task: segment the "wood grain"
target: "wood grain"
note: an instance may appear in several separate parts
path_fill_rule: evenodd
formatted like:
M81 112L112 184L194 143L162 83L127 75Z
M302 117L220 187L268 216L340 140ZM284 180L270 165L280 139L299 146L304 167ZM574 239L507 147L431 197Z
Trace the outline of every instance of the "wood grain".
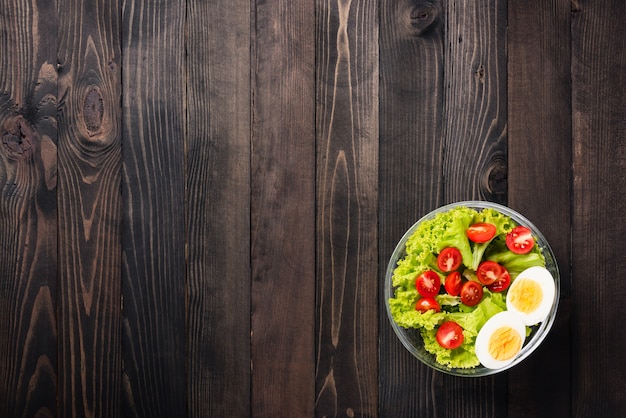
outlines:
M626 186L626 121L624 114L626 107L626 8L624 2L585 1L575 2L572 19L572 104L573 130L572 251L572 333L574 344L572 348L572 415L577 416L621 416L626 414L626 361L621 351L625 344L623 334L614 332L613 327L623 321L626 311L623 304L615 304L616 297L626 294L626 286L623 281L610 279L626 267L622 244L626 228L623 198ZM588 287L590 278L600 285Z
M570 31L571 1L563 1L548 3L539 1L522 3L509 0L508 51L508 205L523 214L542 231L556 255L561 277L561 297L558 317L547 339L532 356L509 372L509 416L529 416L540 417L571 416L570 385L554 385L554 376L559 376L564 381L570 381L571 342L570 323L570 236L562 232L568 230L571 222L570 210L571 158L571 36ZM550 398L552 403L543 402L544 397Z
M614 330L626 313L619 300L626 290L618 274L626 268L622 246L626 159L626 6L619 0L528 1L358 0L159 1L7 0L0 5L0 417L479 417L626 416L626 365L623 336ZM452 200L481 199L504 203L523 213L542 230L556 253L561 272L561 305L551 334L528 360L496 378L462 379L436 373L414 359L394 335L385 310L383 279L390 254L406 229L427 212Z
M123 296L123 373L123 417L187 417L186 358L186 244L185 197L186 181L185 56L185 1L151 3L126 1L122 10L123 96L123 194L124 198L122 286Z
M417 191L406 189L395 190L395 194L430 197L431 201L401 227L395 236L396 243L403 231L422 215L440 204L458 200L480 199L506 203L506 32L507 4L501 0L481 4L420 2L390 6L389 16L395 19L393 26L397 32L404 22L412 22L413 35L422 42L431 39L431 54L421 57L414 52L391 55L389 61L395 60L400 76L389 72L389 88L393 80L401 80L396 96L389 96L389 100L400 99L397 105L381 100L381 110L388 111L390 120L403 124L400 133L429 129L427 136L420 137L417 143L423 147L426 142L431 148L420 149L414 144L407 145L414 148L393 152L390 156L407 155L413 158L404 169L393 176L395 188L399 188L398 178L414 175L423 182ZM402 405L408 410L384 412L390 416L421 416L425 415L462 416L499 415L506 411L505 394L506 380L500 377L469 381L419 369L407 374L407 378L417 381L423 398L414 396L412 401L403 401ZM422 58L411 63L409 68L422 66L434 69L431 76L418 78L424 84L400 96L404 89L411 85L405 81L412 72L399 66L407 56ZM425 120L419 123L398 115L395 108L418 109L425 113ZM416 384L406 382L394 394L402 399L409 396L406 388L415 388ZM420 103L425 95L436 106ZM391 46L400 45L401 35L397 35ZM388 134L381 128L381 143ZM389 43L381 41L382 49L388 47ZM381 196L382 202L387 202L386 196ZM381 219L385 221L385 214L381 213ZM421 50L429 50L418 44ZM381 145L381 161L384 154ZM393 247L389 244L388 255ZM381 177L384 169L381 163ZM452 389L440 391L443 387Z
M572 152L571 137L571 31L570 26L571 2L567 0L546 4L539 1L531 3L509 2L508 49L508 161L509 205L527 216L542 232L550 243L559 263L560 271L566 279L569 275L569 239L560 232L567 229L570 222L569 204L571 184L570 165ZM569 295L569 281L564 279L562 291L565 296ZM535 19L532 25L526 24L531 17ZM551 161L561 161L557 165ZM536 204L538 199L544 204Z
M188 36L187 55L188 77L188 124L187 191L188 269L187 291L188 315L188 417L250 417L250 209L250 4L249 0L227 2L188 2Z
M121 242L120 229L122 202L120 191L121 173L121 107L120 68L121 54L119 43L120 24L116 2L96 2L68 1L59 5L59 36L58 67L59 79L58 233L58 248L59 306L58 311L59 347L58 416L106 417L117 414L119 407L121 354L120 331L121 309Z
M506 160L507 150L506 136L507 110L506 36L507 2L502 0L488 0L476 2L450 4L446 11L444 81L445 85L444 112L444 158L442 164L445 185L444 198L446 202L475 199L507 204ZM468 381L463 378L435 375L434 386L441 389L434 391L433 400L437 413L445 416L474 415L480 411L488 416L503 416L506 412L506 377L502 375Z
M382 285L388 261L397 242L408 228L422 216L442 203L443 193L441 162L443 158L442 131L444 55L443 28L445 17L442 2L383 0L380 5L380 63L379 202L379 226L380 242L379 259L380 295L384 295ZM385 302L381 296L379 311L379 339L380 343L379 368L379 417L411 417L432 416L435 412L433 403L433 372L410 355L393 332L385 310Z
M317 1L316 6L317 25L316 76L317 200L317 291L316 416L373 417L377 415L377 289L378 285L377 258L377 202L378 124L378 32L377 9L374 3L351 1Z
M283 0L255 1L253 7L254 18L252 40L252 94L251 221L252 304L251 309L252 413L255 417L310 416L314 415L314 400L315 262L315 42L314 1L292 2Z
M506 38L507 2L503 0L492 0L482 3L450 3L446 10L444 73L445 96L443 121L444 129L444 158L442 163L444 186L444 200L448 202L473 199L507 204L507 75ZM447 389L435 391L434 401L438 416L502 416L507 413L506 392L507 379L505 375L470 380L436 374L433 385Z
M57 208L56 204L57 158L56 96L57 89L56 63L56 12L48 2L16 2L9 11L3 6L0 15L0 117L0 411L3 416L32 416L51 417L56 415L57 360L56 281L57 249Z
M446 201L477 199L507 204L507 143L506 139L507 111L507 75L506 38L507 2L503 0L491 0L480 4L451 3L446 10L444 73L445 91L443 123L445 155L443 165Z

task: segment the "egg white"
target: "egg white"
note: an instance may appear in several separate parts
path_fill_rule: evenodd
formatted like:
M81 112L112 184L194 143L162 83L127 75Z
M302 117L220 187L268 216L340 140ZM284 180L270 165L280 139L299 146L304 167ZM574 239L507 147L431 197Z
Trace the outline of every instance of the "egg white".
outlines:
M475 341L475 353L482 365L487 368L492 369L499 369L508 365L515 360L524 343L526 331L525 325L521 318L516 314L508 311L503 311L493 316L483 325L478 334ZM519 335L521 342L520 350L508 360L500 360L496 359L490 354L489 347L489 342L494 332L500 328L505 326L509 327L516 331Z
M543 321L548 315L553 305L555 293L555 283L552 275L545 267L535 266L522 271L513 282L508 290L507 294L510 295L514 293L518 287L522 284L523 280L531 280L538 284L541 289L542 294L542 298L538 306L534 311L526 313L520 311L511 303L511 299L507 296L507 310L518 314L523 320L526 325L531 326Z

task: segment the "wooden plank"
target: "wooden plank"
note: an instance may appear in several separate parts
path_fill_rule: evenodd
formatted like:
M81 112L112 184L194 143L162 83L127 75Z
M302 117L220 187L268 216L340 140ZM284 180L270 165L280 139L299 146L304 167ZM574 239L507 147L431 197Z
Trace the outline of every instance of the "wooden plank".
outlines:
M123 333L124 359L123 390L123 416L160 417L185 417L187 396L186 385L185 204L185 149L186 145L185 90L185 1L154 2L125 2L122 15L123 91L123 196L123 310L124 314Z
M187 42L188 94L187 222L188 238L188 417L250 417L250 223L249 219L250 177L250 1L233 0L226 2L188 2L188 38Z
M380 79L379 222L379 274L381 286L389 259L397 242L408 228L422 216L442 203L443 184L441 175L442 147L443 77L443 26L445 18L441 2L418 2L383 0L380 4ZM381 297L379 307L380 356L379 361L379 417L411 417L434 416L435 410L432 401L436 389L432 385L434 373L412 356L401 344L392 329L385 310L385 302ZM382 285L379 294L384 295Z
M525 215L542 231L555 253L560 269L562 287L559 314L550 334L541 347L521 365L509 372L509 416L536 417L571 416L571 396L570 299L570 234L563 232L570 229L571 139L571 37L570 32L571 0L563 0L549 3L538 1L524 3L509 1L508 50L508 194L509 206Z
M51 417L56 414L57 362L56 284L57 266L57 218L56 197L57 171L57 111L56 36L57 30L56 9L52 3L43 1L35 2L15 1L1 6L0 20L0 166L0 410L4 416L32 416Z
M442 167L445 186L444 201L448 202L472 199L484 200L507 204L506 160L507 152L506 128L507 124L507 65L506 48L507 0L492 0L482 3L466 2L449 3L446 12L444 72L445 91L443 120L444 132L444 159ZM438 416L503 416L507 413L506 375L497 375L481 379L468 379L439 375L435 375L433 385L447 389L435 392L434 401Z
M251 226L252 304L251 308L252 415L256 417L296 416L305 417L314 415L315 272L315 29L313 1L295 2L283 0L253 1L252 70L253 118L251 168Z
M372 417L377 415L377 339L377 297L378 275L377 268L378 102L378 10L375 2L336 2L318 1L316 5L317 45L316 57L317 195L317 291L316 416Z
M386 89L396 86L399 105L392 107L381 99L381 109L385 109L393 120L399 120L398 135L427 128L429 134L420 136L414 141L386 157L381 147L381 178L385 178L382 167L408 160L397 172L393 181L396 188L411 174L420 180L419 188L394 190L396 195L412 194L414 200L430 195L430 202L409 203L409 207L421 209L395 235L396 242L407 227L422 215L440 204L459 200L480 199L506 203L506 26L507 2L494 0L486 3L441 3L424 2L411 6L403 2L389 7L389 16L397 16L394 30L398 32L393 43L381 41L381 62L394 61L398 74L389 73ZM388 390L402 402L406 411L385 410L386 416L460 416L499 415L506 412L506 378L494 377L477 380L461 379L425 370L407 371L404 365L384 372L386 376L394 374L408 380ZM417 51L406 51L385 58L382 51L390 45L411 45L416 39L432 41L428 50L422 44ZM410 122L404 113L417 111L423 114L424 119ZM409 88L412 78L420 78L425 83L418 88ZM423 67L433 70L429 78L414 73ZM388 134L381 118L381 143ZM400 33L412 21L414 33ZM394 409L399 401L384 401ZM381 184L381 201L388 202L383 194ZM381 98L388 94L381 86ZM421 103L425 96L431 103ZM400 64L405 62L406 67L400 71ZM388 385L381 377L381 386ZM381 376L383 355L381 347ZM443 391L436 388L451 388Z
M492 0L479 4L452 3L446 10L446 40L445 73L444 146L446 150L443 166L446 188L444 201L455 201L471 199L486 200L499 203L507 203L506 161L507 149L506 134L507 112L506 94L507 86L506 48L507 2L503 0Z
M572 89L573 145L572 280L572 416L625 416L626 364L622 348L626 346L626 337L621 332L615 332L615 325L621 323L626 313L626 307L615 300L626 293L626 284L621 280L613 280L626 266L622 243L626 230L624 215L626 184L626 121L624 117L626 106L626 10L624 1L593 1L574 2L572 22ZM590 279L598 285L590 287Z
M509 2L508 53L509 58L508 71L508 161L509 205L527 216L542 232L551 244L564 277L569 277L569 238L562 233L569 229L570 221L569 206L570 202L571 122L571 82L570 78L571 46L570 24L571 0L561 0L549 4L539 1L523 4L513 1ZM569 283L564 279L563 294L569 295ZM531 18L535 19L533 26L526 23ZM543 204L537 204L538 197Z
M58 54L59 112L58 181L59 301L58 315L59 331L59 373L58 416L104 417L117 415L119 408L121 353L120 331L121 307L121 242L120 229L122 200L120 191L121 173L121 84L119 36L120 31L117 1L86 2L74 0L59 4L59 50Z

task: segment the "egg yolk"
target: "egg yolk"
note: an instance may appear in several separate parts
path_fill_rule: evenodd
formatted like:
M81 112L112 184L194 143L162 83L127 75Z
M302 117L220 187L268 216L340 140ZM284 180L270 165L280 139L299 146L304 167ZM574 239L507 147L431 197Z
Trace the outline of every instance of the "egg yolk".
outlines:
M514 357L519 351L521 349L522 341L519 333L509 326L504 326L494 331L489 341L489 345L488 347L490 355L495 359L501 361L505 361Z
M541 287L536 281L532 280L518 278L519 283L514 290L507 295L512 305L519 311L527 314L535 311L540 305L543 295Z

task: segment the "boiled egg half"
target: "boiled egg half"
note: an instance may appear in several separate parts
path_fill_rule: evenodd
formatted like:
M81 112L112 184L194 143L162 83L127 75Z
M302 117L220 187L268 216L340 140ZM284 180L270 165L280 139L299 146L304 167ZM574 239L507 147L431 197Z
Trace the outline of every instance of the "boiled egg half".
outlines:
M526 332L526 327L521 317L514 313L507 311L503 311L491 317L483 326L480 330L476 338L475 345L475 352L481 364L485 367L491 369L499 369L508 365L515 359L521 350L524 343Z
M547 269L539 266L535 266L522 271L515 279L508 290L506 300L507 310L520 316L526 325L531 326L536 324L545 320L551 309L554 301L555 293L555 285L553 277Z

